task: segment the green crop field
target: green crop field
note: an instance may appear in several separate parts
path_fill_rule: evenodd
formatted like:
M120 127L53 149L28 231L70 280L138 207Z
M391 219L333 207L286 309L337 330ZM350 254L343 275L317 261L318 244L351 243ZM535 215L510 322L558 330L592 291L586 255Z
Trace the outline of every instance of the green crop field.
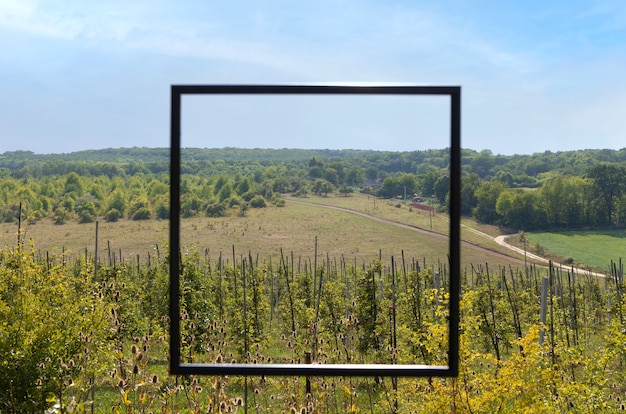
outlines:
M555 255L562 261L572 258L574 263L587 265L602 271L608 271L611 261L618 262L620 258L625 258L626 252L626 232L622 230L607 230L603 231L576 231L558 232L528 233L527 237L532 245L539 245L540 249Z

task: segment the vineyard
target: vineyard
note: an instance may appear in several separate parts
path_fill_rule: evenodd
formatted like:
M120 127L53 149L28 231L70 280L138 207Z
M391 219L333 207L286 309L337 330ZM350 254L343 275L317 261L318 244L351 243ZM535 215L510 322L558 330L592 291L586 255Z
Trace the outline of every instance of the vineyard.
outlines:
M623 410L625 396L626 331L623 268L619 263L605 279L574 273L570 269L479 265L464 267L462 277L460 376L454 379L275 377L174 377L168 375L168 246L156 246L146 261L95 261L91 255L45 254L26 243L2 250L0 295L1 331L0 409L4 412L220 412L474 412L606 412ZM317 252L306 259L287 251L279 255L262 257L250 251L214 253L189 244L182 253L181 303L182 351L184 362L447 364L447 272L445 262L413 257L409 252L358 262Z
M460 371L458 378L169 376L169 247L166 241L169 215L168 151L137 148L44 156L23 152L0 154L0 413L197 413L212 412L371 413L616 412L626 410L626 295L623 267L618 254L626 193L623 151L610 154L596 151L504 157L464 150L462 200ZM211 149L188 149L181 179L181 363L309 364L447 364L449 323L448 209L449 171L447 150L395 153L368 151ZM567 229L586 234L594 227L613 235L599 255L588 246L578 253L567 246L553 258L568 265L540 265L520 255L514 257L492 239L505 232L518 234L508 241L541 256L548 250L532 230L555 231ZM427 211L411 206L412 195L424 200ZM590 266L605 276L579 271Z

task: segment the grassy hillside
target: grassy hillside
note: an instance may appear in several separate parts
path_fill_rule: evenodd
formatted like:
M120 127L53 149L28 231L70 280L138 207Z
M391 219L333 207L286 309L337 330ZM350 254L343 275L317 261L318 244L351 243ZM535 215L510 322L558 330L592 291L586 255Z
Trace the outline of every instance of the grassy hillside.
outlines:
M315 238L318 242L318 253L323 256L343 257L347 260L366 263L380 255L401 257L403 251L407 260L427 258L447 262L448 242L435 234L427 234L346 212L322 207L327 205L345 208L383 219L445 234L448 230L449 223L445 215L437 213L431 217L428 212L414 210L399 202L378 199L375 203L373 197L355 194L348 197L325 197L287 198L287 206L280 208L273 206L261 209L249 209L244 217L234 215L219 218L197 217L181 220L181 241L183 245L193 245L216 256L221 252L228 257L232 256L233 245L238 255L251 251L263 258L278 255L280 251L309 259L314 256ZM114 223L100 221L99 226L99 260L106 261L110 257L135 258L138 254L142 258L156 254L156 246L168 242L169 221L165 220L134 221L123 219ZM42 220L25 228L25 240L34 239L38 251L63 252L74 255L93 254L95 247L95 224L82 224L72 221L57 226L50 220ZM519 263L485 251L463 246L461 263L465 266L482 264L488 261L495 264ZM511 255L502 248L485 238L464 230L461 236L472 243ZM10 246L15 243L17 226L11 223L1 223L0 228L0 243ZM496 229L482 225L481 230L495 234Z

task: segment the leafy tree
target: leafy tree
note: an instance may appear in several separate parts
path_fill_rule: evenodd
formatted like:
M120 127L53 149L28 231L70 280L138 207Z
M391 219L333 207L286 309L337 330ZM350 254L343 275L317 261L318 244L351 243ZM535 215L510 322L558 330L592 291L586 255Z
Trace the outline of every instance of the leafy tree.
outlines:
M65 182L64 193L67 194L73 193L79 196L83 195L84 190L82 185L80 176L76 172L72 172L68 174Z
M491 151L486 149L487 150L483 150L478 154L471 160L471 167L472 171L479 175L482 179L486 179L489 175L491 171L495 164L493 155Z
M181 213L182 218L188 218L193 217L197 215L201 209L203 204L202 200L193 193L187 193L181 197L181 207L180 205Z
M598 197L603 201L602 207L605 219L604 220L605 223L612 223L615 213L615 203L622 195L626 187L626 167L620 164L610 163L600 163L590 168L587 176L593 180L594 184L594 188Z
M324 174L325 166L324 161L320 158L316 157L312 157L308 163L308 176L313 179L322 178Z
M115 189L110 195L108 199L107 206L107 210L109 211L113 209L117 210L120 214L120 217L123 217L127 209L127 200L123 192L119 189Z
M512 187L514 184L514 178L510 171L499 170L495 175L494 179L498 181L500 181L506 184L508 185L506 186Z
M496 204L496 213L501 216L505 225L518 229L531 230L540 227L545 221L544 217L545 215L538 201L539 196L536 192L532 191L517 189L513 190L505 189L499 194Z
M401 195L405 195L410 199L418 190L418 183L417 176L413 174L409 173L404 173L399 175L398 179L398 183L402 191Z
M553 226L560 226L565 224L565 203L568 197L568 193L571 189L566 186L564 177L560 176L543 185L539 191L547 217L548 223Z
M236 185L235 190L237 194L241 196L249 191L253 189L253 184L252 180L248 177L247 177L243 179Z
M487 182L483 182L477 189L475 193L476 197L476 207L472 213L475 218L485 223L494 224L502 217L497 213L496 204L501 192L507 188L506 184L498 181Z
M69 212L74 212L75 210L75 199L66 194L61 201L60 206L61 206L66 210Z
M304 182L294 193L293 195L299 197L306 197L311 191L311 184L308 182Z
M338 183L339 181L339 174L338 172L335 168L329 167L324 170L323 177L326 180L332 183Z
M129 210L129 217L133 220L146 220L151 218L152 213L150 209L150 205L145 197L138 197L132 201Z
M324 162L323 160L315 156L308 160L308 166L309 168L320 167L324 167Z
M328 193L332 192L334 188L333 184L326 180L320 178L315 180L312 187L313 191L315 194L327 196L329 194Z
M440 177L441 177L442 173L439 169L431 165L427 167L427 171L419 174L418 177L419 185L422 196L429 197L435 195L435 186Z
M79 216L79 223L91 223L95 221L96 215L96 207L94 202L90 199L83 199L85 200L80 200L80 202L76 204L76 210Z
M169 188L165 182L155 179L149 183L147 192L149 197L153 199L161 196L169 194Z
M365 173L367 179L370 180L374 180L381 176L381 174L378 168L374 166L370 166L366 168Z
M398 179L392 176L389 176L384 179L378 192L378 197L388 198L392 198L401 193L400 186Z
M480 185L482 181L478 175L474 173L470 173L462 177L461 200L461 213L464 215L470 215L473 209L477 204L477 199L475 193L477 189Z
M213 190L213 194L217 196L221 190L224 185L228 182L228 178L224 175L220 175L217 179L214 185Z
M347 170L345 178L345 182L349 185L354 186L352 187L360 186L363 181L364 181L366 177L365 175L365 171L362 167L358 166L352 166Z
M272 184L272 189L273 191L281 194L289 192L290 188L290 183L288 179L284 177L279 177L274 180Z
M219 202L223 202L227 199L233 194L233 190L232 185L230 182L226 182L221 188L217 196L219 201Z
M345 196L347 196L353 192L353 188L350 186L345 184L341 186L340 185L339 192Z
M71 213L63 206L58 206L54 211L54 223L59 225L63 224L71 217Z
M170 218L170 210L169 203L165 200L159 200L157 203L156 211L156 215L158 219L160 219L165 220Z
M99 203L104 200L104 198L103 191L101 186L95 183L93 183L90 188L88 194L95 198L98 202Z
M445 175L441 175L435 184L434 190L434 194L438 201L440 205L447 205L447 201L450 187L450 181L449 176Z

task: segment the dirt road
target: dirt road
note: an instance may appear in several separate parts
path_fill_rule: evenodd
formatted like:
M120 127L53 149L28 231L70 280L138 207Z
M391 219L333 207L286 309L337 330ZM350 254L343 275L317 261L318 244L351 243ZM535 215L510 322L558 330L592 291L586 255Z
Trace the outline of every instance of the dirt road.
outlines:
M290 200L286 200L291 203L292 203L336 210L351 214L357 215L375 221L429 235L431 237L436 237L442 239L448 239L448 236L440 233L430 231L419 227L385 219L369 214L341 207L325 205L316 203L311 203L302 201ZM468 248L485 253L485 254L511 261L522 265L525 263L523 259L487 248L465 241L461 240L461 245ZM465 228L489 239L493 239L491 236L473 229L467 227Z
M526 260L513 255L509 255L468 242L461 240L461 245L487 254L524 265L528 260L548 264L549 259L527 252L522 249L507 243L505 240L513 235L504 235L493 237L485 233L470 227L462 226L465 230L470 231L486 239L491 240L517 254L525 256ZM430 231L419 227L381 218L365 213L345 208L301 201L291 200L287 201L292 203L336 210L364 217L379 222L414 231L443 239L448 239L447 235ZM573 268L573 271L580 274L588 274L599 277L605 277L605 274L590 271L585 269L577 268ZM555 263L556 267L562 267L566 270L572 266Z

